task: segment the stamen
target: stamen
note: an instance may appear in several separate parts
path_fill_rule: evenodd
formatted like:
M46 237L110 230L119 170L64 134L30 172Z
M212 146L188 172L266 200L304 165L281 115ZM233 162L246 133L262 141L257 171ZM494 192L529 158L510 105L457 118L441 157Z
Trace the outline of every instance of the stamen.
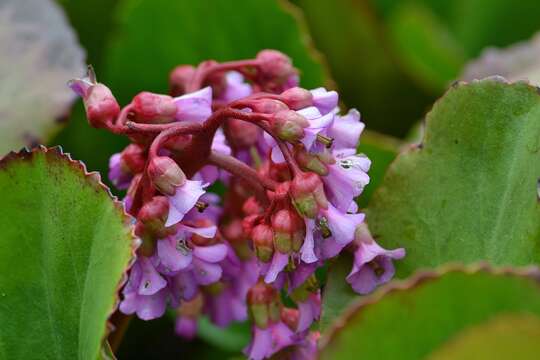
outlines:
M92 84L97 84L97 80L96 75L94 69L92 65L88 65L87 68L87 76Z
M197 204L196 202L195 206L201 214L204 210L209 206L209 204L201 201L197 201Z
M377 277L379 277L383 275L384 273L384 269L377 261L373 260L367 264L370 268L371 267Z
M328 224L328 220L325 218L323 217L319 219L318 223L318 227L321 232L324 239L328 238L333 235L332 234Z
M330 137L325 136L320 134L317 134L317 141L325 145L326 148L330 148L332 146L334 139Z

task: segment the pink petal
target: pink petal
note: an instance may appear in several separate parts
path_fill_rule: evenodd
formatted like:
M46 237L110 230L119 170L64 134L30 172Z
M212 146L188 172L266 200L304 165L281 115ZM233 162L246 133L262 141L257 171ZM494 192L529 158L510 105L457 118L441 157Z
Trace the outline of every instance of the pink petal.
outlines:
M200 259L210 263L216 263L224 260L227 255L227 246L223 244L215 244L217 245L205 246L195 246L193 252L194 256Z

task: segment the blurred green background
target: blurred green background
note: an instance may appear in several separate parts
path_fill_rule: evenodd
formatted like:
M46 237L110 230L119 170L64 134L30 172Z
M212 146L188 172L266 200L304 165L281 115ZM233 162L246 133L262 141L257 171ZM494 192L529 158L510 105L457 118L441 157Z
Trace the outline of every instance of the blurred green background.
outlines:
M434 102L453 81L457 80L468 62L478 57L487 46L503 47L530 38L540 27L540 2L536 0L509 1L505 0L296 0L291 2L271 0L173 0L59 0L87 53L87 62L93 65L100 81L108 85L121 103L125 104L136 93L143 90L166 92L168 73L175 65L183 63L194 64L206 59L227 60L253 57L262 48L277 48L291 56L302 75L302 85L306 87L326 86L338 89L345 107L358 107L369 132L361 149L378 160L371 172L373 180L363 201L364 205L388 164L406 139L418 139L418 124ZM207 328L202 340L187 345L172 334L172 320L166 318L146 324L136 319L128 331L124 345L120 349L119 358L159 358L171 355L186 359L231 358L235 349L225 348L216 341L222 335L215 329ZM110 155L121 150L128 143L125 139L88 127L82 104L79 100L74 107L67 126L49 141L50 145L60 145L75 158L85 162L89 170L97 170L105 175Z

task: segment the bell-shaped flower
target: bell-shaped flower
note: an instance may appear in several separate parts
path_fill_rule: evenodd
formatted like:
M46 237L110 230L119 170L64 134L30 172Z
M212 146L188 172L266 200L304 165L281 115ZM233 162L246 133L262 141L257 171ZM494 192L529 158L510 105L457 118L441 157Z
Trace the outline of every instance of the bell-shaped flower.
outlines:
M386 283L393 277L395 271L393 260L402 259L405 255L405 251L402 247L394 250L387 250L378 245L372 237L364 223L357 228L355 243L357 247L354 253L354 260L353 267L350 273L347 277L347 281L358 294L366 294L371 292L379 285Z
M149 320L157 318L164 314L169 295L169 291L167 287L167 282L156 270L150 258L142 256L137 259L132 268L128 280L128 282L122 291L123 297L119 307L121 312L128 314L137 313L138 317L144 320Z
M344 212L348 210L354 198L361 194L364 188L369 182L369 177L367 173L371 165L371 161L363 154L353 155L341 157L336 157L334 164L327 165L328 170L328 174L322 177L329 200L339 210Z

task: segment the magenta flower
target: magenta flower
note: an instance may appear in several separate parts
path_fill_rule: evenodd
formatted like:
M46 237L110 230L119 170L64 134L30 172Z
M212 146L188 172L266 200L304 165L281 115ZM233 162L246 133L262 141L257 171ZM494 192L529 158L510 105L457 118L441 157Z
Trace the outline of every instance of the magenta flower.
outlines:
M333 139L333 149L340 152L347 151L348 155L356 153L356 149L360 136L364 129L365 125L364 123L360 121L360 113L355 109L351 109L345 116L336 115L333 123L328 132L328 136Z
M176 120L181 121L191 121L204 122L212 113L212 88L208 86L200 90L174 98L173 100L177 107Z
M166 227L171 226L181 221L184 217L195 205L199 199L205 192L205 185L203 185L202 181L190 180L186 180L183 184L175 188L175 194L171 196L167 195L170 204L168 217L165 225Z
M364 223L359 228L356 235L355 244L358 246L354 253L354 260L353 267L350 273L347 277L347 281L358 294L366 294L371 292L378 286L387 282L393 277L395 270L392 260L402 259L405 255L405 251L402 247L394 250L387 250L381 247L375 242Z
M371 161L364 155L351 155L342 157L336 156L335 163L327 166L328 170L328 174L322 178L330 201L337 208L341 211L348 211L355 197L359 196L362 192L364 188L369 182L369 177L367 173L371 165Z
M321 114L326 114L335 111L337 107L339 98L337 91L327 91L325 88L322 87L311 90L313 97L313 105L319 110Z
M128 314L137 313L138 317L144 320L148 320L160 317L164 314L169 294L167 287L167 281L157 272L149 258L141 256L136 261L131 270L128 282L123 290L123 299L120 304L119 308L123 313Z
M112 155L109 161L109 179L114 185L117 189L123 190L128 188L133 178L133 174L123 165L121 157L122 157L121 153L117 153Z
M249 96L252 92L252 87L245 80L242 74L236 71L229 71L225 76L225 81L226 83L225 88L220 97L220 100L227 102L229 102Z
M261 360L270 357L277 352L295 343L294 333L287 325L280 321L273 323L269 324L267 328L263 329L256 326L255 325L252 331L252 340L244 352L249 359L254 360Z
M299 318L297 332L302 332L308 329L314 321L318 320L320 316L321 310L321 303L320 292L309 294L306 300L302 302L298 302Z
M197 333L197 318L190 316L177 316L175 323L175 331L177 335L182 337L188 340L194 339Z

